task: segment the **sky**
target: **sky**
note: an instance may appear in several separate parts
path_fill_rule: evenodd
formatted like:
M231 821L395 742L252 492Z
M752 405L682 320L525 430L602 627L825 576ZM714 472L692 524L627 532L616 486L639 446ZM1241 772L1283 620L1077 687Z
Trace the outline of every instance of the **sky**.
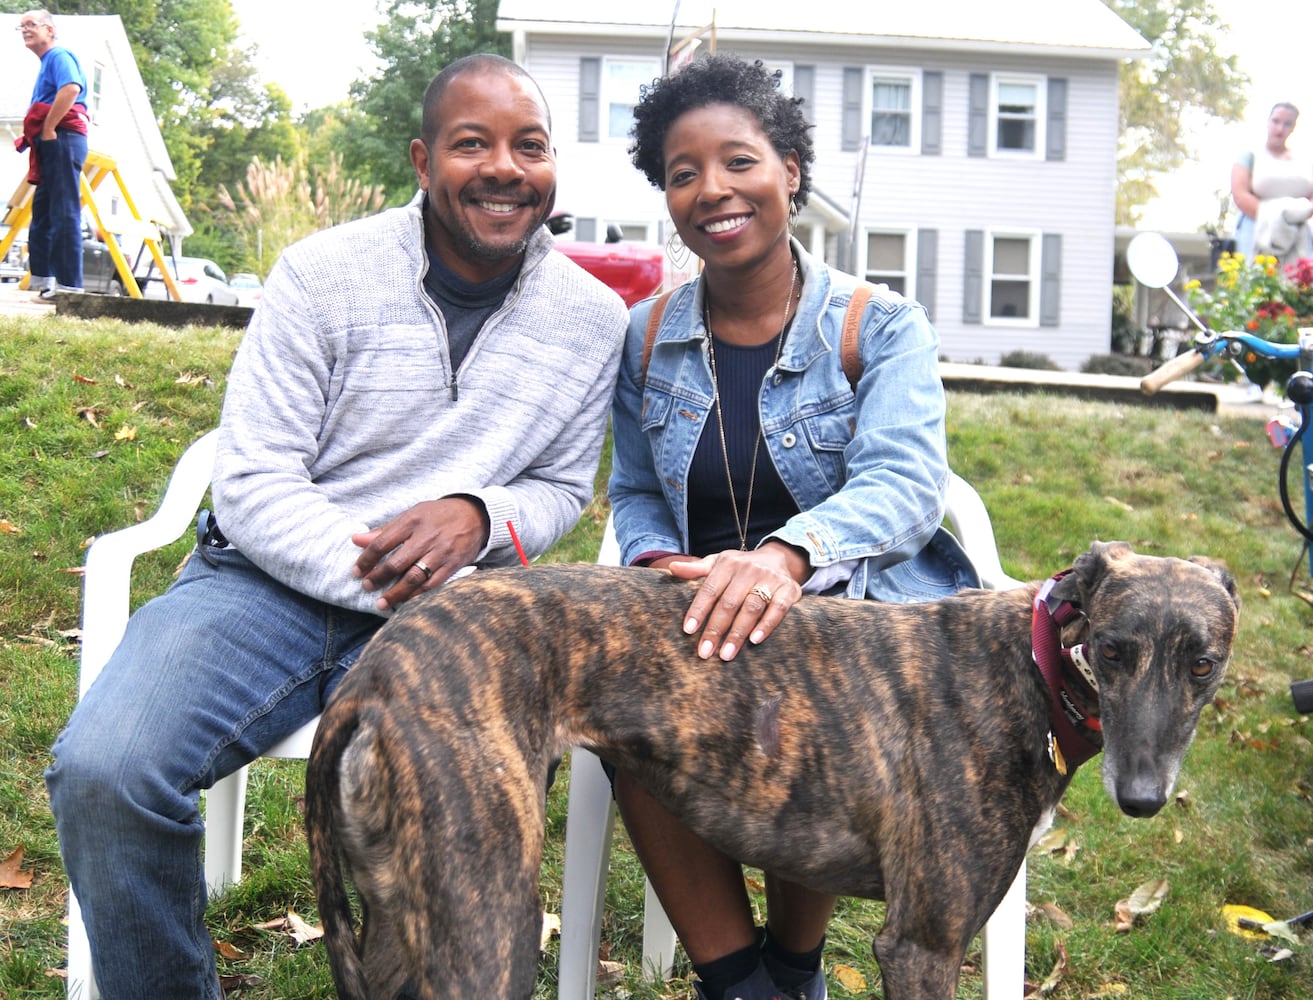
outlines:
M1251 77L1245 121L1230 125L1193 126L1192 143L1198 158L1157 183L1162 196L1145 208L1140 227L1191 232L1217 218L1219 195L1229 190L1230 165L1240 152L1263 143L1267 114L1274 102L1289 101L1304 110L1303 120L1289 142L1295 153L1313 157L1313 0L1212 0L1212 7L1231 29L1218 43L1225 53L1238 55L1241 69ZM346 99L349 85L376 65L362 33L380 23L377 4L368 0L323 0L308 7L303 0L230 0L246 39L259 45L257 65L264 80L279 83L289 95L296 113Z

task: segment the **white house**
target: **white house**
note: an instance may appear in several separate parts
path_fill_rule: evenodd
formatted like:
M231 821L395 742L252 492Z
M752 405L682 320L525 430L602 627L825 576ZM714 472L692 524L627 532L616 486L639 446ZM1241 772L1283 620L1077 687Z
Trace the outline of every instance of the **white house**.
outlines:
M159 229L180 239L193 231L170 186L176 176L120 16L97 16L56 15L56 42L72 51L81 64L89 84L86 99L91 122L88 137L89 149L112 157L141 219L155 222ZM40 62L23 44L17 26L19 14L0 19L6 30L0 30L0 133L6 140L0 151L0 195L9 200L27 174L28 156L14 151L13 142L20 135ZM124 234L124 247L135 248L138 242L128 206L113 179L105 179L96 190L96 206L108 230Z
M815 131L814 189L798 237L831 263L903 291L929 308L947 360L995 362L1010 350L1041 352L1069 370L1109 350L1120 63L1146 54L1149 44L1099 0L937 0L933 3L854 4L839 0L778 4L749 0L691 0L661 4L623 4L608 0L500 0L497 26L513 37L513 55L543 87L552 111L560 174L557 207L576 216L576 238L590 239L616 223L629 238L662 243L672 231L662 198L628 161L627 134L640 85L662 74L667 48L714 22L715 46L782 70L784 87L805 100ZM714 42L708 31L701 40L704 52Z

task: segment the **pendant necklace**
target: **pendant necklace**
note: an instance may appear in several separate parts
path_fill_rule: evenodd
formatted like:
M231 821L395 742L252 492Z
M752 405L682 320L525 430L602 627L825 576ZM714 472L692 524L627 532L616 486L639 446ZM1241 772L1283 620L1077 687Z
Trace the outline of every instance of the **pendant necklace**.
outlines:
M732 511L741 551L746 551L749 531L749 521L755 483L755 477L763 432L759 420L756 440L754 445L746 498L741 519L729 460L723 414L721 405L711 320L711 304L704 285L704 320L707 331L707 348L713 386L713 404L716 410L720 442ZM774 365L778 366L782 351L783 341L798 277L798 267L795 260L791 270L791 279L779 333L776 338L776 348Z

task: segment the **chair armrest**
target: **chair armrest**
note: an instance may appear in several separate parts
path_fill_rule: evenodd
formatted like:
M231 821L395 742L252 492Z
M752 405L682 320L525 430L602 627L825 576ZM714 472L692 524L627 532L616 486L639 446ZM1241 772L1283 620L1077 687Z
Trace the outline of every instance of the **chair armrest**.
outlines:
M965 480L951 472L946 497L946 516L954 533L980 577L983 588L994 590L1014 589L1024 584L1010 576L1002 568L988 511L975 489Z
M154 514L145 521L98 537L88 549L83 575L83 608L79 687L79 697L83 696L122 638L129 612L130 575L133 562L138 555L163 547L181 537L190 527L211 480L217 445L216 431L210 431L189 446L176 464L161 502Z

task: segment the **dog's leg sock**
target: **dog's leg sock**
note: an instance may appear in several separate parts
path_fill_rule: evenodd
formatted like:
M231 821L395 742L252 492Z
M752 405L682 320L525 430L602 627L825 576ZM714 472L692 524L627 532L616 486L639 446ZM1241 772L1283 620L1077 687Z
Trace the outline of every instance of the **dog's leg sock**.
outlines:
M701 983L704 995L711 1000L722 1000L730 989L742 983L749 978L761 963L761 943L755 943L744 948L721 957L705 964L693 964L694 971Z
M824 936L815 948L805 953L792 952L782 947L772 934L768 925L766 929L761 959L776 985L786 992L793 991L815 978L820 968L825 940Z

